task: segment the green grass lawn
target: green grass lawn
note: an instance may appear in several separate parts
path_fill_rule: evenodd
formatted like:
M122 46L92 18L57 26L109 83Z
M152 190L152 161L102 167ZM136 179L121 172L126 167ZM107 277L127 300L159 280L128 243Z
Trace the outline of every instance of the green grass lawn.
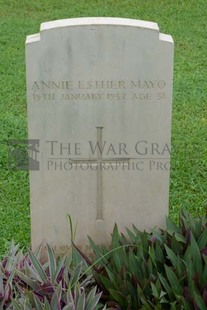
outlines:
M139 0L99 0L78 0L67 1L47 0L39 1L23 0L0 0L0 112L0 231L0 256L4 253L12 238L23 246L28 246L30 241L29 185L28 173L23 171L14 172L8 170L8 140L13 139L27 139L27 116L25 70L25 41L26 35L37 33L42 22L59 19L88 16L106 16L132 18L157 22L161 32L173 35L175 43L174 80L172 142L175 147L172 153L172 165L170 195L170 214L171 218L177 219L180 208L185 207L194 215L205 214L207 204L207 124L206 75L207 59L206 36L206 18L207 4L206 0L147 0L143 1Z

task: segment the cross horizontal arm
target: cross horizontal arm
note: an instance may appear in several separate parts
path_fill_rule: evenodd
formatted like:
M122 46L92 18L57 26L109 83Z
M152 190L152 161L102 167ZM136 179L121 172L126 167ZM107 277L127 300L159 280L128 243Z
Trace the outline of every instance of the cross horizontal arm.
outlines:
M110 162L129 162L130 158L112 158L106 159L102 158L94 159L88 159L84 158L74 159L68 158L70 162L75 163L79 163L88 162L92 163L107 162L105 163Z

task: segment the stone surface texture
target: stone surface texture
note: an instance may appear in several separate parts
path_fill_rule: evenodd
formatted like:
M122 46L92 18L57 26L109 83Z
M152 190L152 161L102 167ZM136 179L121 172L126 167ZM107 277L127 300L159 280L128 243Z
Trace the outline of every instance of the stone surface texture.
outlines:
M126 227L131 228L133 223L139 229L150 229L156 226L164 226L165 218L168 213L171 124L173 64L173 41L171 36L160 33L157 23L129 19L105 18L82 18L61 20L43 23L39 34L27 36L26 45L27 90L29 139L39 139L39 151L37 155L39 170L30 170L31 223L32 248L36 249L41 242L48 242L59 252L65 252L70 246L70 232L67 214L71 216L74 227L77 223L75 242L82 250L87 251L88 245L87 234L98 244L108 244L115 222L123 233Z

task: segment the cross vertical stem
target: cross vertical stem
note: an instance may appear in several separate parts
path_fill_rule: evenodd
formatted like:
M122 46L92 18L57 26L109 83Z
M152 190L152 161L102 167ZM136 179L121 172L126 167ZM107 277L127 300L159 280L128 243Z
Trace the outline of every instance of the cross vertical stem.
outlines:
M97 149L97 187L97 213L96 220L103 220L102 207L102 171L101 167L102 157L102 131L103 127L96 127L97 129L97 142L99 147Z

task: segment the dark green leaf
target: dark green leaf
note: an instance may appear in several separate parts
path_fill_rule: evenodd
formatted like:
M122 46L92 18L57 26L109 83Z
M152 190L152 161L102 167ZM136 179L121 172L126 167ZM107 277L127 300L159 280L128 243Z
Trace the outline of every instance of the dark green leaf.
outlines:
M207 229L204 229L204 230L200 236L197 243L198 243L198 246L200 250L206 247L207 247Z
M55 277L56 265L56 261L54 252L49 245L50 244L45 245L47 246L48 259L49 265L50 278L52 281L53 283L55 279Z
M176 297L182 294L182 286L181 286L179 281L177 277L170 267L169 268L166 264L165 267L165 269L168 280L170 284L171 288L174 293Z
M29 252L29 257L32 263L32 267L34 268L41 279L42 282L45 283L49 280L48 279L47 276L40 263L32 252Z

